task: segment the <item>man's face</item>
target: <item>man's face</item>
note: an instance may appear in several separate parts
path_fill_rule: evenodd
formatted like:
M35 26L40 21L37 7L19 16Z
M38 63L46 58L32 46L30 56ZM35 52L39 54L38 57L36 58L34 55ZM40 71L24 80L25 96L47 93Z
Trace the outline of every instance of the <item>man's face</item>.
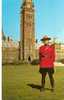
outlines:
M45 40L42 42L46 45L50 44L49 43L49 40Z

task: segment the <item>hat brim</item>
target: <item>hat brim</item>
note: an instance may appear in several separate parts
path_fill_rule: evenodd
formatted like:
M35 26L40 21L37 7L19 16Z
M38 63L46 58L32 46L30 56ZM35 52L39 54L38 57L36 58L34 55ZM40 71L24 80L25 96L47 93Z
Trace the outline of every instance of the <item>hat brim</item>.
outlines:
M52 39L50 38L43 39L45 38L41 39L41 41L50 40Z

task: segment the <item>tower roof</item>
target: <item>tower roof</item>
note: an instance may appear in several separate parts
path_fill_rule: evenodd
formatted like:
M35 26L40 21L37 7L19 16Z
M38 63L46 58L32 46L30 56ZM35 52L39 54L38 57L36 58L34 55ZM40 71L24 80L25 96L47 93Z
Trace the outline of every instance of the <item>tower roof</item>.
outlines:
M34 2L33 4L32 0L23 0L23 3L21 8L28 7L32 7L30 8L34 7Z

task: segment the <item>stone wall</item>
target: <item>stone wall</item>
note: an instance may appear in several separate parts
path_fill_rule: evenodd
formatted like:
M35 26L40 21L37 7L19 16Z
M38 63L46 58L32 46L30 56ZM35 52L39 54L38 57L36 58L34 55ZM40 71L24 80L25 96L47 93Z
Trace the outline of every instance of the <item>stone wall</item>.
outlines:
M21 52L19 47L15 48L15 47L8 48L10 47L3 47L2 50L2 60L3 64L8 63L19 63L19 60L21 63ZM64 59L64 49L58 48L56 48L55 53L56 56L55 57L56 61L61 61L59 60ZM38 50L37 48L35 51L35 59L39 59L39 55Z
M14 48L2 48L2 61L3 65L5 63L11 63L18 62L19 58L19 48L16 48L12 47Z
M64 59L64 50L60 49L59 49L57 50L56 51L56 60L59 60Z

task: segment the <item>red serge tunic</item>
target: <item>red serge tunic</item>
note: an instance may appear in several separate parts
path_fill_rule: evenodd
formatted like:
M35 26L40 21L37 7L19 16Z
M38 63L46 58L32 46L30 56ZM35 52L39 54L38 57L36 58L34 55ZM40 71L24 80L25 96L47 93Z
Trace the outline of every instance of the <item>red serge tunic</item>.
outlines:
M40 68L53 68L54 67L55 55L55 49L54 45L44 45L40 47L39 50L39 60Z

